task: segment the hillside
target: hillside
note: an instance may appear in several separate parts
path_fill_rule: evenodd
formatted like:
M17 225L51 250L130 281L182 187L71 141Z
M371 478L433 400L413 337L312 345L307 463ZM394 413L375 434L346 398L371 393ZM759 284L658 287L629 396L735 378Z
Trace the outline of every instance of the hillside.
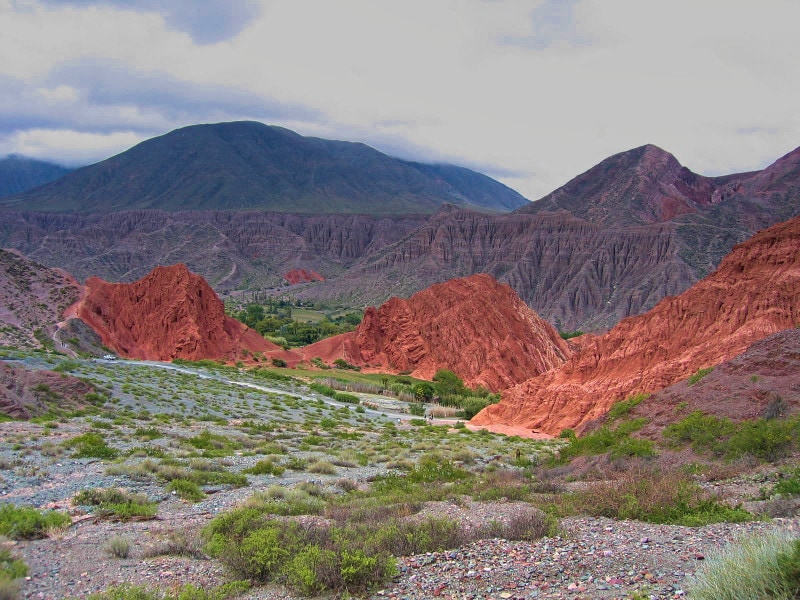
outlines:
M182 210L260 210L309 214L421 214L434 212L441 203L448 202L493 211L509 211L526 204L527 200L506 186L488 177L463 168L446 165L421 165L393 158L363 144L300 136L292 131L255 122L233 122L185 127L146 141L116 156L78 170L59 180L32 191L3 200L0 204L19 210L91 213L139 209Z
M697 410L704 413L736 420L779 417L796 413L800 407L800 328L791 328L778 332L754 343L742 353L714 367L712 371L694 383L683 380L652 395L629 412L629 418L645 417L648 421L639 434L646 437L659 438L664 428Z
M432 286L406 299L393 298L378 308L369 307L356 331L317 342L301 350L308 360L318 356L330 362L340 358L352 364L393 372L408 371L416 377L430 380L439 368L455 371L471 387L482 385L494 392L529 378L532 373L541 373L561 364L571 355L571 350L552 327L527 307L509 287L498 283L488 275L481 274Z
M38 160L17 155L10 155L0 160L0 198L30 190L36 187L53 181L67 174L73 170L53 163Z
M51 337L66 308L78 299L80 293L78 284L68 275L60 270L52 269L12 252L0 250L0 345L22 348L37 348L50 347L54 343Z
M591 339L563 366L533 378L505 393L500 404L488 407L472 420L477 424L497 424L521 426L555 435L565 428L582 429L587 423L602 416L614 402L636 393L657 391L688 377L700 369L713 366L737 356L755 341L800 323L800 221L799 217L764 230L735 248L723 261L715 272L679 296L662 300L655 308L643 315L623 320L607 334Z

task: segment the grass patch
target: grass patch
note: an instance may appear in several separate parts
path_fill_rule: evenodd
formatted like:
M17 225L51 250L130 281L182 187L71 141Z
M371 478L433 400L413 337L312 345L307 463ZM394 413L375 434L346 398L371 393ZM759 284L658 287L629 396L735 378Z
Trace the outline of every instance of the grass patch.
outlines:
M788 600L796 598L800 584L800 542L792 538L788 532L748 537L730 545L715 555L709 557L690 581L688 589L691 598L699 600L733 600L768 599Z
M697 383L713 371L713 367L708 367L699 369L687 379L687 383L691 386Z
M237 597L249 589L250 585L245 581L235 581L210 589L197 587L191 584L186 584L169 591L152 590L144 586L136 586L129 584L122 584L118 586L114 586L100 593L87 596L88 600L224 600Z

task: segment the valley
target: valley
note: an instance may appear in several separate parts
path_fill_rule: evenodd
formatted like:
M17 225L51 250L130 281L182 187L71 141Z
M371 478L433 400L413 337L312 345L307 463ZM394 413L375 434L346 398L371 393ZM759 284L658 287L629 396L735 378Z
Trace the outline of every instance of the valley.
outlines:
M609 519L602 499L608 476L626 482L622 464L631 475L648 482L653 465L632 457L565 467L555 459L565 440L529 440L472 430L455 419L426 421L398 411L409 407L386 397L394 411L363 408L380 398L358 393L361 404L338 403L307 389L307 382L276 374L265 380L245 370L221 366L148 364L132 361L74 360L38 352L3 351L3 361L36 371L46 369L89 382L97 392L82 408L64 408L58 401L37 418L2 423L1 487L5 502L69 513L72 523L29 533L9 548L27 564L28 574L20 589L24 598L86 597L125 582L131 591L165 589L257 599L300 598L313 590L293 578L234 584L230 582L248 572L227 550L212 550L207 537L229 515L274 515L263 523L295 522L303 526L346 529L361 521L372 527L402 526L409 537L394 574L381 582L372 570L347 581L352 593L369 580L372 597L430 598L454 589L481 597L564 598L582 593L598 598L619 598L645 593L662 599L684 595L692 574L723 539L799 526L796 518L778 518L771 522L754 520L752 515L787 509L771 496L783 477L796 477L786 459L733 476L729 468L701 459L697 467L704 475L692 493L720 503L704 505L702 517L683 512L658 525L665 518L642 513L637 520ZM102 501L103 490L121 490L115 504ZM435 528L438 541L426 546L424 528ZM666 462L671 452L666 439L658 444ZM670 470L670 485L688 478ZM3 514L0 527L7 527L11 517Z
M533 204L493 179L459 167L398 161L362 145L303 137L280 128L244 122L182 128L33 189L0 199L0 337L0 597L112 600L197 600L299 598L716 598L706 589L715 577L731 580L716 553L720 544L744 553L749 539L765 539L789 557L800 508L800 149L762 170L715 177L698 176L655 145L615 154Z

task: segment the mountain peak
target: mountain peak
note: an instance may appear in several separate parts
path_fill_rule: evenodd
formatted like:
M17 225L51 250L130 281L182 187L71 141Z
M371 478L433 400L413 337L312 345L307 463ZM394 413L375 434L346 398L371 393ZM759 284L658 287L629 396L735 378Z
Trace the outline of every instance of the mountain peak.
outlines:
M143 142L124 152L99 163L86 167L50 184L3 201L7 208L61 212L112 212L141 209L159 209L171 212L186 210L258 210L312 214L430 214L445 202L502 212L510 211L527 203L526 199L506 186L482 174L462 168L443 165L425 165L392 158L364 144L305 137L287 129L251 121L188 126Z

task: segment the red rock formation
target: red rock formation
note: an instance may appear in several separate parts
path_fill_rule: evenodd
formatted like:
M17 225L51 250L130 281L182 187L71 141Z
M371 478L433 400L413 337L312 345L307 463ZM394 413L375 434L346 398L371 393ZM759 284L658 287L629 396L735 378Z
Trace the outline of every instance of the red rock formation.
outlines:
M315 271L303 269L293 269L283 274L283 278L292 285L300 283L305 283L315 281L324 281L324 277L323 277Z
M555 434L565 428L581 429L590 421L603 415L614 402L635 393L657 391L687 377L700 368L716 365L741 353L754 341L800 323L800 216L756 234L748 241L735 247L715 272L679 296L665 299L647 314L623 320L607 334L593 338L564 366L534 378L506 392L500 404L488 407L473 419L474 424L489 425L493 423L522 426Z
M483 385L492 390L502 389L561 364L572 352L553 328L526 306L510 287L499 283L484 273L435 285L406 299L393 298L379 308L370 307L356 331L319 342L304 349L304 355L308 358L319 356L328 361L340 358L357 365L381 366L396 371L411 371L414 376L430 379L439 368L454 370L470 386Z
M223 304L203 278L190 272L184 264L167 267L158 267L141 280L128 284L112 284L95 277L86 280L88 291L77 307L77 316L87 323L101 338L104 344L126 357L147 360L197 359L233 360L239 358L243 349L252 353L276 351L280 349L253 330L225 315Z

